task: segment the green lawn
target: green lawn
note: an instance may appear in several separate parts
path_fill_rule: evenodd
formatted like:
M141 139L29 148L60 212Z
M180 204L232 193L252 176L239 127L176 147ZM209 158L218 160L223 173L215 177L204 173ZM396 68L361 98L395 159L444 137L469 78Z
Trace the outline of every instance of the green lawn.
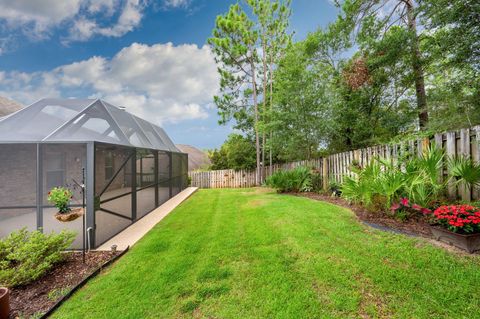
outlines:
M459 256L431 245L422 240L381 232L359 224L351 211L333 205L304 198L276 194L259 189L200 190L179 207L151 231L116 264L77 293L56 312L55 318L301 318L480 318L480 256Z

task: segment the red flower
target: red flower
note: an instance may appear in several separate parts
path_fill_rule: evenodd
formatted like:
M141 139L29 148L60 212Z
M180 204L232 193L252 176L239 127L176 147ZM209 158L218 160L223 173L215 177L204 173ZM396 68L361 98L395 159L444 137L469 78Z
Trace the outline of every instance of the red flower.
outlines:
M440 223L450 228L453 227L452 231L457 231L460 229L464 231L470 232L480 232L480 228L476 225L480 225L480 215L478 209L470 205L450 205L448 206L442 206L436 209L433 214L435 218L437 218ZM469 226L468 228L465 226Z
M409 202L408 198L403 198L400 200L400 204L406 207L409 207Z

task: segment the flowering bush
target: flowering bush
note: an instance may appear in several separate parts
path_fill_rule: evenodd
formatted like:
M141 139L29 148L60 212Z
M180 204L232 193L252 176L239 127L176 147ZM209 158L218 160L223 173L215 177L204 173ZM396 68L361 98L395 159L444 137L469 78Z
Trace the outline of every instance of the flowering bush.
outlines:
M48 192L48 196L47 198L50 203L53 203L60 213L65 214L63 213L67 213L72 209L69 207L69 203L73 196L72 192L68 189L63 187L56 187L52 189L52 190Z
M446 206L441 206L434 211L433 216L436 221L451 231L456 232L461 232L469 234L472 233L480 233L480 208L475 207L470 205L444 205Z
M392 213L393 213L398 217L401 219L406 219L411 216L410 215L418 213L426 214L430 214L432 212L430 209L417 204L412 204L408 198L401 198L399 202L392 205L390 209Z

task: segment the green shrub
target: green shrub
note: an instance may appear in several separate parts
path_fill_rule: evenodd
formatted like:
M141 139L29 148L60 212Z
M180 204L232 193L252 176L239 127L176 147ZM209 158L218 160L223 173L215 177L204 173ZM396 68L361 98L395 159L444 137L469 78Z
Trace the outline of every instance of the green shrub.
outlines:
M341 194L341 187L340 183L339 183L334 179L330 179L328 186L330 193L331 194L335 196L340 196Z
M266 185L276 189L279 192L308 192L313 190L312 179L312 173L310 169L306 167L298 167L292 170L276 172L266 179Z
M322 190L323 184L323 180L322 176L320 172L315 170L312 170L311 173L311 191L318 192Z
M64 256L63 251L69 247L75 238L75 233L68 231L64 231L57 233L45 234L39 231L30 232L26 228L12 233L7 237L0 241L0 286L12 287L27 284L37 279L47 272L54 264L63 260Z
M346 177L344 182L341 188L342 192L342 196L348 200L361 204L372 210L381 210L389 209L393 203L397 202L402 198L408 198L411 202L425 207L429 207L442 198L446 189L446 181L441 181L439 173L443 165L444 155L442 151L436 148L428 148L421 157L413 157L395 164L386 159L378 158L374 159L363 168L356 166L350 168L356 175L356 177Z
M480 163L475 162L471 158L463 157L457 157L453 158L450 158L448 162L448 169L450 176L454 181L455 183L460 185L465 186L469 189L473 187L480 187Z

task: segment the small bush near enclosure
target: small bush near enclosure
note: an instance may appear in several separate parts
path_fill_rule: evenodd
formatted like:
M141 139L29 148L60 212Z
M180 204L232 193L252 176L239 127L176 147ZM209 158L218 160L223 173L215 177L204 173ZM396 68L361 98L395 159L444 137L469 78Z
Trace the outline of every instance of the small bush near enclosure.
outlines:
M30 232L25 228L19 231L14 232L4 239L0 241L0 286L12 287L27 284L37 279L47 272L54 264L62 261L64 256L63 251L69 247L75 238L75 233L67 231L63 231L58 233L45 234L39 231Z
M279 192L303 192L316 191L320 188L322 184L320 174L306 167L298 167L292 170L276 172L266 179L266 185L276 189Z

